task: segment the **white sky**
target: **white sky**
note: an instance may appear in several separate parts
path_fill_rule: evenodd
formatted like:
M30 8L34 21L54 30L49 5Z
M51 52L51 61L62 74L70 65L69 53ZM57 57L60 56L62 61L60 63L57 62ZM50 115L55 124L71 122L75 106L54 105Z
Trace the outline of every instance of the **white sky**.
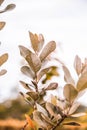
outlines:
M6 25L4 29L0 32L0 40L2 44L1 43L0 50L0 54L7 52L9 53L9 58L7 62L2 67L2 68L6 68L8 71L8 73L0 78L0 102L11 96L13 96L13 93L12 93L15 88L15 86L19 88L19 82L20 78L22 80L23 78L22 76L20 77L20 63L21 57L19 53L18 45L23 45L28 47L30 44L28 33L29 30L33 33L37 33L37 34L41 33L44 35L46 42L53 40L60 43L61 49L59 47L58 57L60 57L67 65L72 67L75 55L77 54L82 58L87 57L87 0L35 0L27 0L23 1L19 0L6 0L1 7L2 10L7 4L12 3L16 4L16 8L13 11L2 14L0 14L0 21L6 21Z

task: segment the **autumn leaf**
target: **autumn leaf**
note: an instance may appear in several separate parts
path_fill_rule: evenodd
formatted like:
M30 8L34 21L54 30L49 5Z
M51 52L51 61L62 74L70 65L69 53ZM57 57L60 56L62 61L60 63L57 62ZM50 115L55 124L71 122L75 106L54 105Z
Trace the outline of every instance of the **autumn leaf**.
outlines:
M30 115L29 117L26 113L25 116L29 126L34 130L36 130L35 126L32 119L30 117Z

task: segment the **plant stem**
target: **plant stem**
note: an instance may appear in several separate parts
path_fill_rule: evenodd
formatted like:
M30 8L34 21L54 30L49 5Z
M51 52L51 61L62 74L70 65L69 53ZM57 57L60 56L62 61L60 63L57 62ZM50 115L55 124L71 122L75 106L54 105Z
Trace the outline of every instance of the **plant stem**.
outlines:
M64 119L68 116L64 115L63 116L58 122L52 129L53 130L55 130L64 120Z

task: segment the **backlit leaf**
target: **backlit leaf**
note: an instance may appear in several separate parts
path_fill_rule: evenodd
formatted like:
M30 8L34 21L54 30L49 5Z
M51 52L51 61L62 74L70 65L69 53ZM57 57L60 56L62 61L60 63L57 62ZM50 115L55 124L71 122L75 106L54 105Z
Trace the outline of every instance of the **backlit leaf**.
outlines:
M87 88L87 72L86 72L82 74L79 79L77 83L77 90L80 91L81 91Z
M0 30L2 30L6 23L4 22L0 22Z
M32 78L36 77L35 76L31 69L27 66L23 66L22 68L21 66L21 72L25 74L25 75L31 77Z
M57 89L58 85L58 83L52 82L54 83L50 83L46 89L47 90L53 90Z
M41 62L37 55L31 52L30 54L26 56L26 59L32 69L35 73L40 70L41 66Z
M4 74L8 71L4 69L0 71L0 76L4 75Z
M0 56L0 66L6 62L8 58L8 54L6 53Z
M80 105L81 104L77 102L75 103L74 103L70 109L69 113L70 115L76 112L77 108L78 109Z
M64 91L63 92L66 99L67 100L70 102L71 102L77 97L78 93L78 92L72 84L66 84L64 87Z
M51 52L52 52L56 49L56 45L55 41L52 41L48 43L43 49L40 55L40 58L42 62Z
M81 73L82 65L80 57L77 55L76 55L74 63L74 67L78 75Z
M32 119L30 118L31 117L26 114L25 115L26 119L28 123L28 124L30 127L31 128L34 130L36 130L35 126Z
M64 76L64 80L69 84L70 84L74 85L75 83L67 67L65 66L63 66Z

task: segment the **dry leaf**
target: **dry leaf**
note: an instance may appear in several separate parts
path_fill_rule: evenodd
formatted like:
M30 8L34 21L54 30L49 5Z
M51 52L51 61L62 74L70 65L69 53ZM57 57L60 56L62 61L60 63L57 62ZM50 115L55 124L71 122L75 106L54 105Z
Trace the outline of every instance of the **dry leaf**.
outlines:
M77 97L78 93L78 92L72 84L67 84L64 86L64 90L63 93L67 101L71 102Z
M42 62L51 52L52 52L56 49L56 45L55 41L52 41L48 43L43 49L40 55L40 58Z
M0 71L0 76L4 75L4 74L8 71L4 69Z
M0 7L4 1L5 0L0 0Z
M53 90L57 89L58 85L58 83L54 83L54 81L52 84L51 82L45 90Z
M63 66L64 76L64 80L69 84L70 84L74 85L75 83L67 67L65 66Z
M8 58L8 54L6 53L0 56L0 66L6 62Z
M31 52L30 54L26 56L26 59L32 69L35 73L39 71L41 67L41 62L37 55Z
M4 22L0 22L0 30L2 30L6 23Z

